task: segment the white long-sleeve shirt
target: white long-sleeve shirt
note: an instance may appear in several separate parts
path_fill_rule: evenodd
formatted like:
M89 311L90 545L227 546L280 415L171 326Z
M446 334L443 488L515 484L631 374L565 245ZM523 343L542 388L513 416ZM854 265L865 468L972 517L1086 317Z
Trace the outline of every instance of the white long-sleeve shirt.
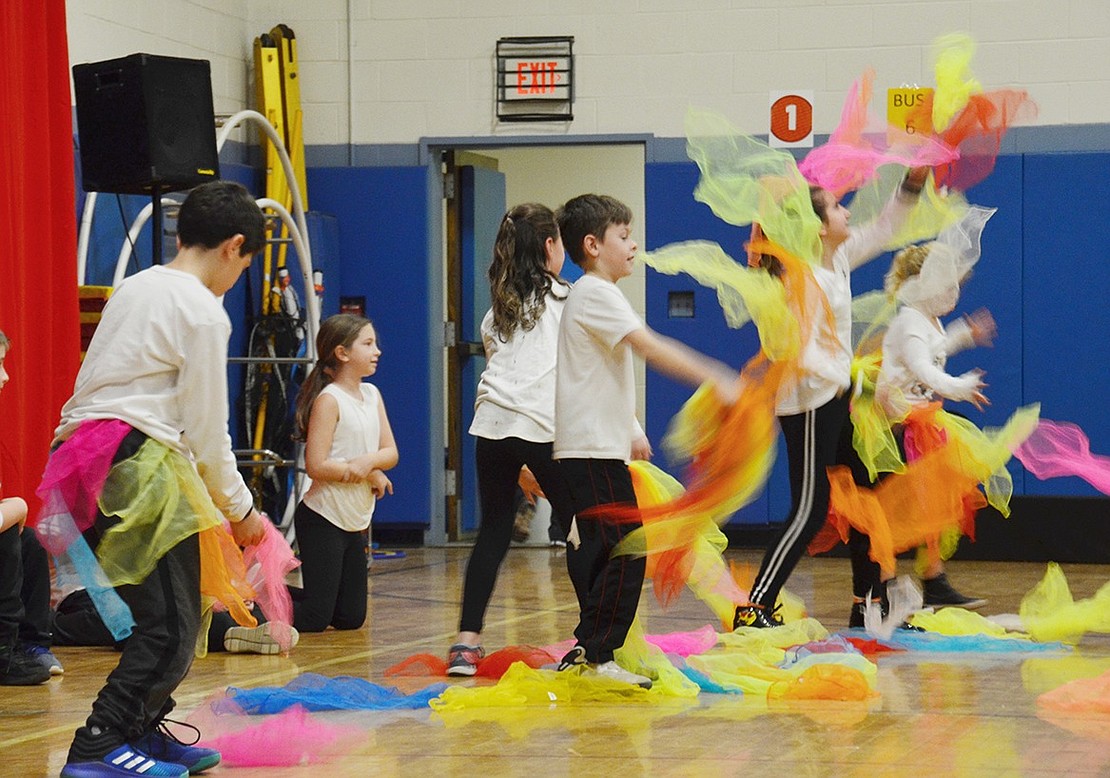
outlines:
M83 420L118 419L191 458L217 508L231 521L243 520L253 506L253 498L236 466L228 426L227 350L232 323L219 300L196 276L163 266L155 266L125 279L111 295L79 372L72 398L64 405L55 439L66 439Z
M813 309L809 312L814 329L805 345L800 361L801 373L798 383L784 388L777 397L776 412L779 416L793 415L816 409L828 402L851 384L852 334L852 293L850 279L850 271L878 256L904 221L916 197L904 194L900 188L877 218L863 226L851 228L849 236L835 251L832 258L832 269L817 266L813 271L817 282L827 299L834 323L834 331L828 332L824 308L816 301ZM831 352L829 342L836 344Z
M877 385L877 395L888 399L888 410L899 411L901 399L912 405L920 405L932 401L935 395L958 401L970 400L979 384L979 373L971 371L960 376L952 376L945 371L946 357L975 345L970 326L962 319L955 321L946 329L937 318L910 306L903 306L892 321L883 339L882 349L883 357Z

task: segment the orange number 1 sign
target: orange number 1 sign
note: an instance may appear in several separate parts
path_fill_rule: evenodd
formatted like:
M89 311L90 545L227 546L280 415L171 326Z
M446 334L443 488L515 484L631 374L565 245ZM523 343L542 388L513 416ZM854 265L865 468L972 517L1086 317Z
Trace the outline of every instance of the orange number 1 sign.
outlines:
M770 96L770 108L769 145L773 147L813 147L812 91L793 91L771 91Z

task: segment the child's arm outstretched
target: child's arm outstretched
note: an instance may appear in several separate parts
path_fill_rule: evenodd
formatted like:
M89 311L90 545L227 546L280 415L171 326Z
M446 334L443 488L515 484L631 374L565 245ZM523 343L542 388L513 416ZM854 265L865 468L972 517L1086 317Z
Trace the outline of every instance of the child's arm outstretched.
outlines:
M629 333L625 338L632 349L652 368L686 384L696 387L707 382L712 382L717 393L724 402L731 404L737 399L739 390L739 374L728 366L697 351L676 340L659 334L646 326Z
M919 337L910 336L906 341L904 348L904 362L916 379L942 397L957 401L968 401L981 410L990 403L982 391L987 385L982 379L985 373L981 370L975 369L954 377L935 365L931 351L925 342Z

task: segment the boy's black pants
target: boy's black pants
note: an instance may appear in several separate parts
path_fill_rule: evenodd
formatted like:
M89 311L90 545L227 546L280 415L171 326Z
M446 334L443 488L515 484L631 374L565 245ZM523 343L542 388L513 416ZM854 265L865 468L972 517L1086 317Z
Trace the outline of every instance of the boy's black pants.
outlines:
M637 610L646 568L646 558L626 555L612 556L611 552L621 539L641 525L637 523L610 523L601 518L582 517L583 511L597 506L614 504L637 505L629 468L622 460L562 459L560 466L575 507L581 546L576 552L568 545L568 566L576 587L581 586L584 592L579 623L574 632L577 643L585 648L586 660L595 664L611 661L615 650L623 645Z
M131 610L135 625L123 648L119 661L95 700L85 726L78 730L69 753L69 762L97 760L122 743L132 743L158 723L175 706L171 695L183 679L192 663L201 616L199 537L194 534L169 550L157 563L154 569L140 584L117 586L116 591ZM133 430L123 440L113 460L119 462L134 454L145 439L142 433ZM92 530L86 535L92 545L117 520L100 514Z

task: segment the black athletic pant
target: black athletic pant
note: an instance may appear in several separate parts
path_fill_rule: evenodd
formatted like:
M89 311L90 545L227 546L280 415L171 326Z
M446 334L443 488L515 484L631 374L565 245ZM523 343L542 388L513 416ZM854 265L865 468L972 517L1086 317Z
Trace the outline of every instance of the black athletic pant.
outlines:
M552 459L552 444L532 442L513 437L495 440L478 437L476 441L476 460L481 518L478 534L466 568L460 623L460 631L481 633L484 623L484 616L493 592L500 566L510 546L514 519L514 502L521 466L528 465L552 507L552 521L557 524L561 537L566 537L574 510L558 462ZM572 566L568 552L568 569Z
M23 531L20 536L22 551L22 576L21 597L24 608L24 618L20 623L19 638L22 643L49 647L51 643L51 612L50 608L51 582L48 555L39 542L35 532L28 528Z
M788 519L766 551L750 594L751 601L768 609L773 608L780 592L810 542L826 521L830 491L827 468L833 465L849 465L857 484L869 485L868 474L852 444L852 427L849 415L849 393L844 393L816 409L799 414L779 417L786 443L791 494L791 507ZM852 528L849 541L852 563L854 591L879 591L879 566L868 558L869 537Z
M23 643L47 647L51 646L50 572L47 554L40 544L33 529L26 528L21 532L16 525L0 534L0 647Z
M623 537L639 527L639 523L616 524L592 517L583 518L583 512L596 506L614 504L637 505L628 466L622 460L562 459L560 465L574 504L581 547L574 554L574 564L582 581L584 596L581 600L579 623L574 632L577 643L584 647L587 662L602 663L612 660L615 650L623 645L637 610L646 568L646 558L627 555L612 556L611 552ZM571 551L568 545L568 567L571 563Z
M21 595L21 589L23 577L21 534L18 526L12 526L0 533L0 649L14 648L21 625L25 617L25 613ZM29 529L25 532L33 534Z
M124 646L118 663L94 702L85 726L78 729L69 753L69 761L97 760L124 742L133 742L158 723L174 706L171 695L183 679L192 663L201 616L199 537L194 534L170 549L157 563L154 569L141 583L117 587L116 591L130 609L136 625ZM134 454L147 437L133 430L122 441L112 463L119 462ZM98 537L119 520L99 514L93 529L86 536L94 547Z
M294 516L303 584L303 590L291 590L294 597L294 627L301 632L323 632L329 625L340 630L359 629L365 622L367 612L369 531L348 531L340 528L302 502L297 506Z

